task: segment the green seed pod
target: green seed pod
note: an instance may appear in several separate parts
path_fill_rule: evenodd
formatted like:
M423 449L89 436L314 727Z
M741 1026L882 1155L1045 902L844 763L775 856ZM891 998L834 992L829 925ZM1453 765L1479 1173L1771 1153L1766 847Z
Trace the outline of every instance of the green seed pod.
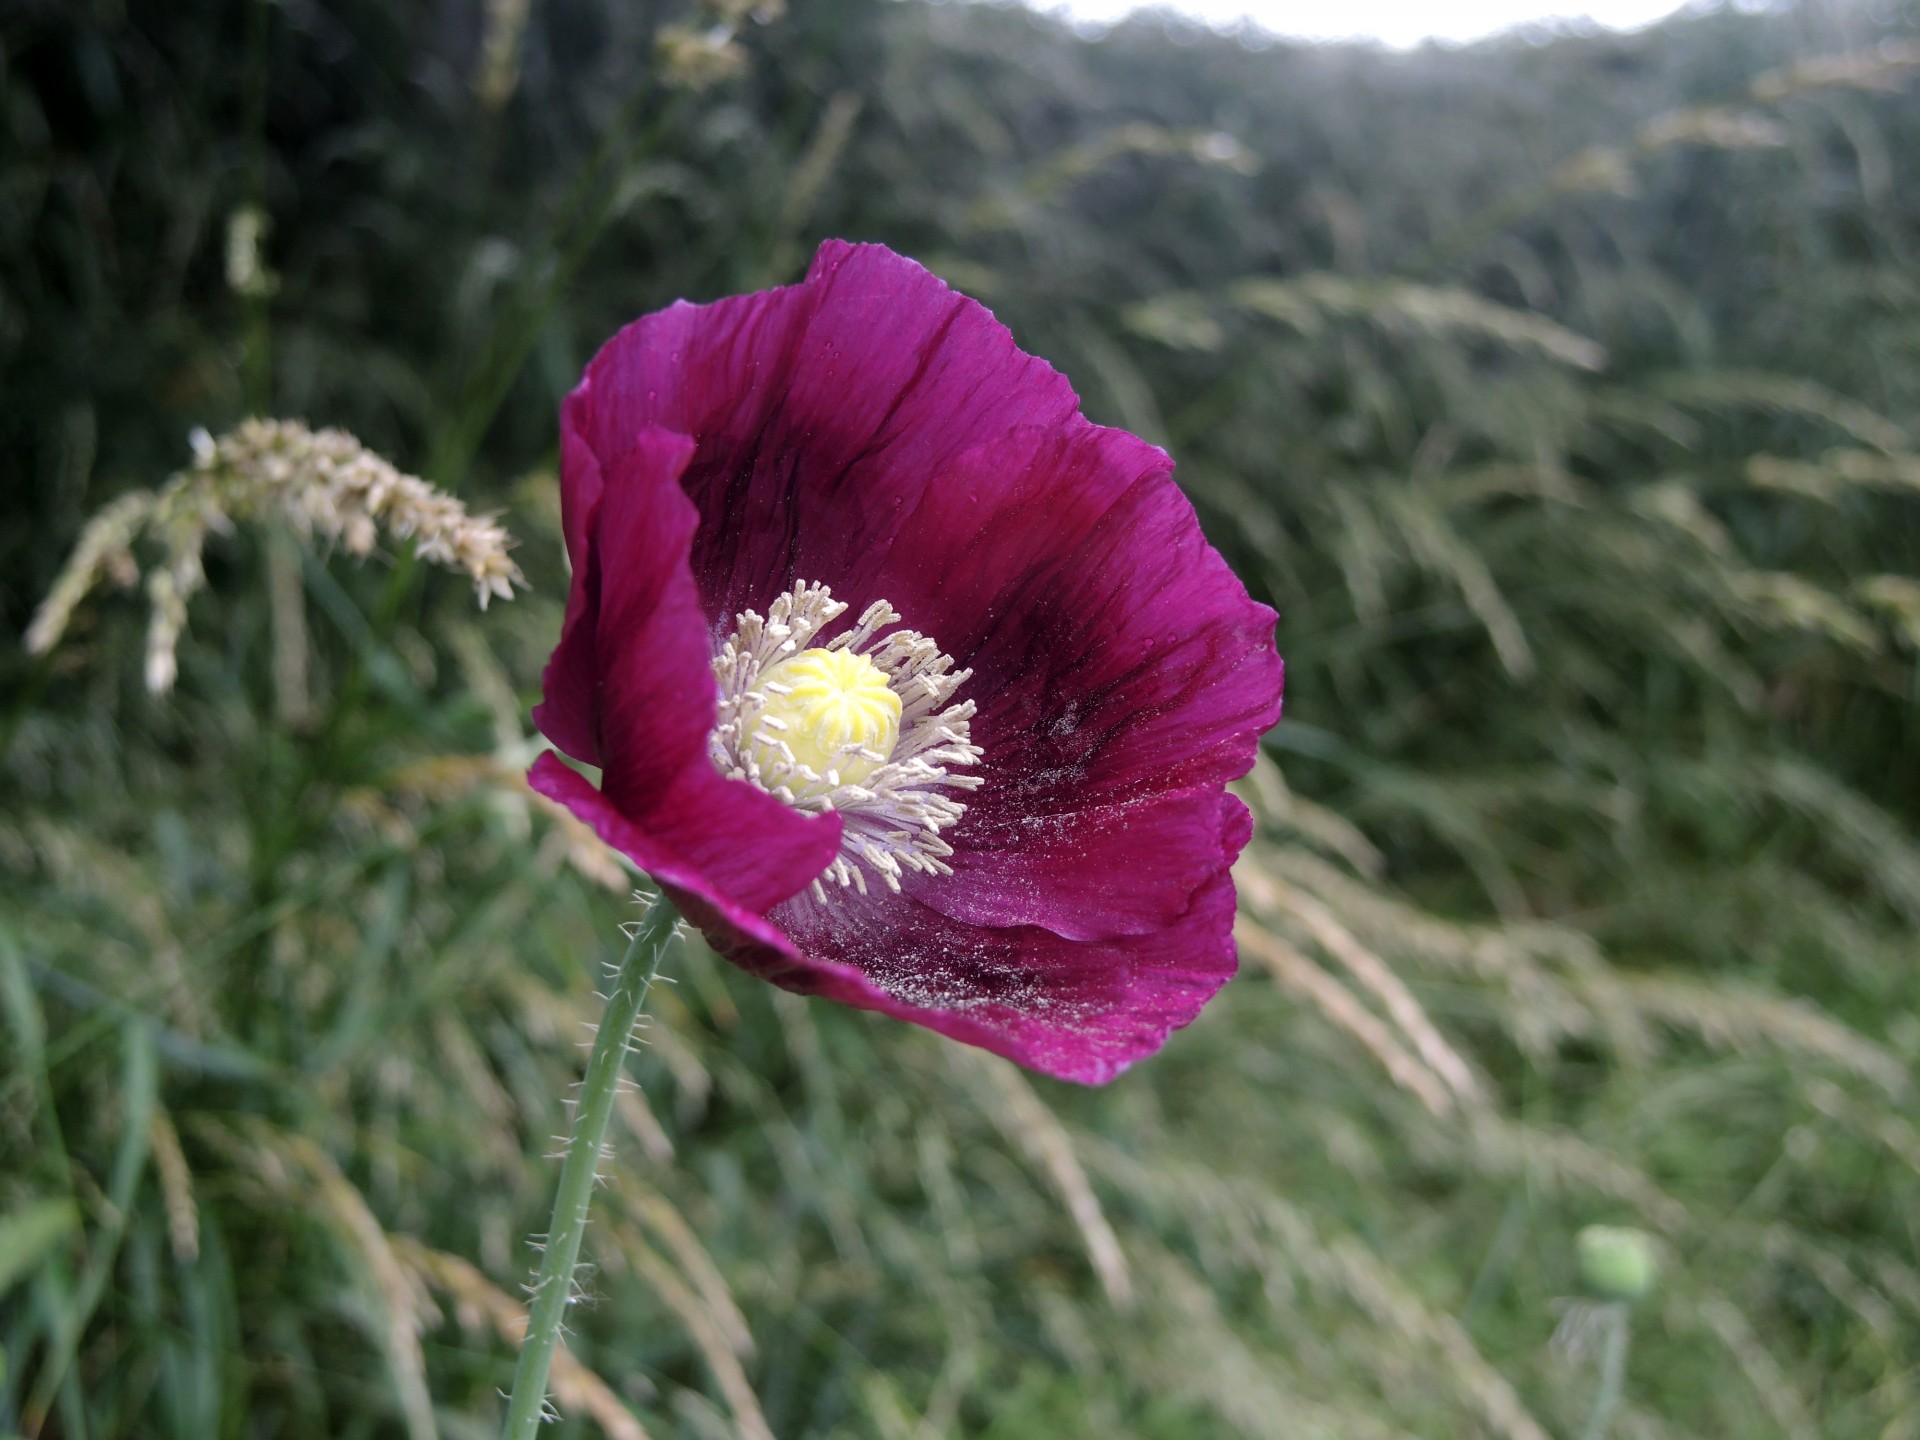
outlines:
M1582 1285L1594 1296L1603 1300L1631 1302L1641 1299L1651 1291L1657 1279L1659 1264L1654 1242L1644 1231L1629 1227L1594 1225L1582 1229L1576 1237L1577 1266Z

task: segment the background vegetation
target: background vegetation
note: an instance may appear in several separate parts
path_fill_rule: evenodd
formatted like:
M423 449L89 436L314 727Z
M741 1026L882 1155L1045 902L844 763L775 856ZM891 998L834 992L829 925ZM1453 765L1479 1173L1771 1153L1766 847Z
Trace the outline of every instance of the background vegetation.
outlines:
M602 338L643 309L794 278L821 235L886 240L978 296L1077 381L1091 413L1168 445L1214 539L1281 614L1289 710L1249 788L1264 825L1243 869L1243 976L1164 1055L1097 1093L1036 1080L918 1030L772 992L688 944L657 1003L597 1224L556 1433L717 1437L1832 1437L1920 1436L1920 943L1920 451L1920 14L1900 3L1700 15L1647 31L1404 55L1257 44L1146 20L1090 40L1017 10L905 0L817 0L786 16L608 1L15 0L0 24L0 1434L182 1437L491 1435L581 1026L629 905L619 871L523 791L528 708L565 593L553 476L556 403ZM457 579L313 552L271 526L216 539L168 699L143 692L139 601L97 596L47 660L16 643L88 514L188 463L187 435L252 413L337 425L506 521L532 588L481 616ZM1572 1235L1598 1221L1657 1236L1663 1278L1631 1312L1579 1301ZM266 220L260 268L229 244L244 214ZM1608 1339L1631 1334L1622 1383L1608 1381Z

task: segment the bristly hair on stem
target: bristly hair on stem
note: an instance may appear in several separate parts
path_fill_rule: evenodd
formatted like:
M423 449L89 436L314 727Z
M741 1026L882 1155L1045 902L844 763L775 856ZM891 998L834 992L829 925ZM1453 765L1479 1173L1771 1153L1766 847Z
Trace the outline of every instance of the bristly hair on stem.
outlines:
M573 1128L566 1147L551 1221L547 1229L539 1274L531 1289L526 1335L516 1368L504 1440L533 1440L543 1419L548 1378L562 1334L567 1308L575 1298L580 1252L601 1164L607 1153L605 1139L638 1018L667 949L676 934L679 917L675 907L661 895L630 930L631 940L610 992L575 1101Z

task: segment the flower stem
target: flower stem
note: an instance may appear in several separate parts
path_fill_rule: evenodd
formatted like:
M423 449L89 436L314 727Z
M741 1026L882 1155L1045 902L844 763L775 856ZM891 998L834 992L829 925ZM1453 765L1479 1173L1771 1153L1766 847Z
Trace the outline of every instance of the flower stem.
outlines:
M527 1331L519 1355L503 1440L533 1440L542 1421L550 1368L560 1339L597 1176L605 1136L634 1027L679 918L674 906L661 896L636 927L606 1005L579 1092L573 1130L567 1146L540 1273L534 1289Z
M1628 1306L1615 1301L1607 1307L1606 1320L1607 1329L1602 1356L1600 1383L1583 1434L1583 1440L1604 1440L1623 1391L1630 1338L1630 1324Z

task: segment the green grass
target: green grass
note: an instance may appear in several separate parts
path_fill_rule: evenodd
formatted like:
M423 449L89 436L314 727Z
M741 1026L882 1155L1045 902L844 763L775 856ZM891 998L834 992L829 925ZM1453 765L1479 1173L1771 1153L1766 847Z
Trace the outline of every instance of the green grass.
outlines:
M1916 611L1878 577L1920 574L1913 476L1920 415L1920 211L1899 167L1920 145L1915 76L1895 47L1820 78L1794 64L1913 40L1913 12L1704 16L1635 35L1407 56L1257 47L1141 23L1090 43L1012 10L836 0L742 32L744 74L700 91L650 71L652 13L582 1L531 7L511 96L475 96L482 7L34 7L0 20L0 606L19 635L88 514L187 463L186 432L258 411L338 425L505 519L531 589L478 615L464 583L415 566L312 553L269 527L215 539L167 700L142 690L143 599L98 594L51 658L0 651L0 1434L170 1437L494 1435L579 1045L630 906L625 881L521 787L531 702L565 594L554 490L554 406L600 338L646 307L791 278L821 234L887 239L972 291L1075 379L1091 413L1167 444L1214 540L1281 615L1289 709L1248 789L1262 827L1243 869L1243 976L1160 1057L1099 1092L1034 1079L918 1030L771 991L690 943L671 961L619 1112L558 1433L711 1437L1583 1437L1601 1394L1601 1349L1582 1346L1574 1235L1590 1222L1638 1225L1658 1239L1662 1281L1635 1310L1613 1437L1920 1435L1920 1199ZM227 216L263 204L271 294L227 287Z

